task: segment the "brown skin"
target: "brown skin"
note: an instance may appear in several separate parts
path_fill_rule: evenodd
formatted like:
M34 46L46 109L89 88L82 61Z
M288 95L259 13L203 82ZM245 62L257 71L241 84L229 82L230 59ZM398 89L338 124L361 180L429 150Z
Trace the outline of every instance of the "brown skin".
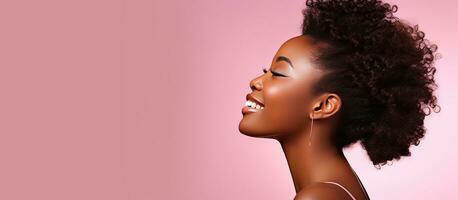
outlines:
M302 35L290 39L281 45L272 62L270 70L284 76L274 76L270 71L250 81L253 96L264 104L264 109L254 113L245 114L239 124L239 130L242 134L253 137L270 138L278 140L285 154L295 187L296 193L295 200L306 199L310 200L339 199L352 199L345 191L336 185L316 182L323 181L334 181L346 187L356 198L361 200L366 199L364 192L361 187L341 149L334 147L330 142L330 137L334 132L335 123L339 120L339 110L342 103L340 97L333 93L325 93L314 96L310 93L311 87L325 72L317 68L316 64L311 62L315 50L320 46L325 44L317 42L311 37ZM313 126L311 146L308 145L312 118L314 119ZM276 61L281 55L291 60L292 66L284 60Z

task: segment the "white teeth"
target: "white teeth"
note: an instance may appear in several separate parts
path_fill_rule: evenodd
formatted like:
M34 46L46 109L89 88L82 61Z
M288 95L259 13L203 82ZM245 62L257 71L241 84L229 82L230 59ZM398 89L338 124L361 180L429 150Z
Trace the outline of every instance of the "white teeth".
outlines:
M251 105L251 107L256 109L257 104L253 102Z
M264 109L264 107L260 105L256 104L256 103L249 100L247 100L245 104L245 106L250 107L256 109Z

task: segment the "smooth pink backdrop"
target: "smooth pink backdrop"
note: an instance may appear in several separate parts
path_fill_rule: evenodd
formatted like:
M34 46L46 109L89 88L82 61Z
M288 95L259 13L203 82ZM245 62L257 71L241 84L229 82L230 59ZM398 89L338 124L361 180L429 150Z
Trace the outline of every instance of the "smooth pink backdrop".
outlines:
M267 200L292 199L295 193L289 170L281 148L276 141L248 137L238 133L238 124L242 116L240 111L251 79L262 73L262 67L268 67L276 51L284 41L299 34L305 0L276 1L234 0L153 1L141 0L41 0L1 0L0 8L0 199L11 200L121 200L172 199L205 200L260 199ZM432 42L438 44L442 59L436 63L439 101L443 111L426 120L427 133L418 147L412 147L412 157L406 157L390 166L385 166L379 171L372 166L364 150L357 144L345 150L345 154L360 177L373 200L388 199L458 199L458 172L457 144L458 54L457 2L453 0L437 1L403 1L393 1L400 7L397 16L418 24Z

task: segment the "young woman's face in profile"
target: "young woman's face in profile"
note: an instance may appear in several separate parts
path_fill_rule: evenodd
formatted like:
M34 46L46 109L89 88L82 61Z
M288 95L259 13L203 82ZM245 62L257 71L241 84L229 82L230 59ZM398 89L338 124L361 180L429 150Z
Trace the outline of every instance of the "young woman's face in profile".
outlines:
M251 80L250 85L252 91L250 94L255 99L265 108L261 109L254 109L250 108L251 112L247 112L247 108L244 107L243 113L243 117L239 124L239 131L245 135L256 137L274 138L278 139L288 135L300 132L305 128L308 123L309 117L312 110L312 102L311 89L313 85L321 76L321 71L314 66L312 62L313 39L309 37L301 35L290 39L283 44L281 46L274 57L270 69L266 68L267 72Z

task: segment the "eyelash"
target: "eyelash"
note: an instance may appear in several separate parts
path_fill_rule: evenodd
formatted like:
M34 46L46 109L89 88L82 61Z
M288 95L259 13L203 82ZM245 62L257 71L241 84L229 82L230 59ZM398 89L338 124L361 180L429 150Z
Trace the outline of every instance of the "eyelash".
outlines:
M277 76L286 77L286 76L275 72L271 70L268 71L272 71L270 72L274 75L272 76ZM268 70L265 68L263 68L263 72L266 73L267 73Z

